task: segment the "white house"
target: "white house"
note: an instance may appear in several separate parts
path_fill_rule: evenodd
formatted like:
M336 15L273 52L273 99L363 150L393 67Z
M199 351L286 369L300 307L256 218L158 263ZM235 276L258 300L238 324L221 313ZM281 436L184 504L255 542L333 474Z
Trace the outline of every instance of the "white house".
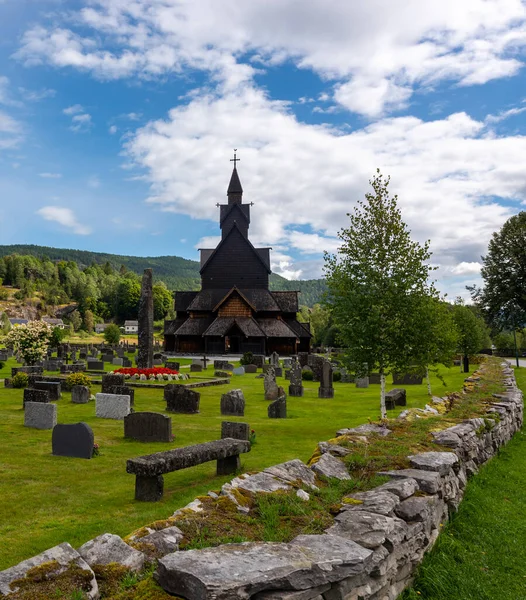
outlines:
M126 335L127 334L131 334L138 333L138 321L136 320L126 320L124 326Z
M62 319L57 318L43 317L41 320L49 325L53 327L57 327L61 329L64 329L65 325Z
M103 333L108 326L110 324L104 323L97 323L95 326L95 332L98 333Z

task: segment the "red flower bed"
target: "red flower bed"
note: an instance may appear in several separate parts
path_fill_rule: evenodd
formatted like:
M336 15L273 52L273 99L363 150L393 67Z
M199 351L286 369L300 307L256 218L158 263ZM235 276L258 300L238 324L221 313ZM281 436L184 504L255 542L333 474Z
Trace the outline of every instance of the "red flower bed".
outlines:
M129 368L120 368L115 370L114 373L128 375L132 376L135 375L141 375L143 374L150 378L150 374L155 376L159 374L164 375L177 375L180 373L178 371L170 369L163 367L154 367L149 369Z

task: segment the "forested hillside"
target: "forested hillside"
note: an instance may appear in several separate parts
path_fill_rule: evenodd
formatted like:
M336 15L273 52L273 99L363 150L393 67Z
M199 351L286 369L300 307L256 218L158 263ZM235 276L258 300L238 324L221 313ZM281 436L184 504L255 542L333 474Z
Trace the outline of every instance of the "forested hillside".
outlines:
M154 280L164 282L169 290L196 290L200 288L199 262L173 256L147 257L137 257L68 249L64 249L32 245L2 245L0 249L0 258L15 254L23 256L31 256L43 259L48 259L53 262L61 261L77 263L80 272L93 265L107 265L115 271L120 271L122 266L134 273L141 275L146 268L153 268ZM290 281L276 274L271 274L271 289L278 290L300 290L300 305L312 306L320 300L325 289L325 280L304 280Z

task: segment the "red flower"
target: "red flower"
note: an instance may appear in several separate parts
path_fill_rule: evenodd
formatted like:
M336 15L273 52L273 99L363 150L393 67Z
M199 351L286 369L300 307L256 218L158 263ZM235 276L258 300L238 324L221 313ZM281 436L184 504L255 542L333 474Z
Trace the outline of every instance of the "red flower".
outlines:
M177 375L180 373L178 371L170 369L163 367L156 367L148 369L141 369L131 367L133 368L120 368L115 370L114 373L115 373L133 376L134 375L140 375L144 374L148 377L151 375L156 375L160 374L165 375L169 374L173 375Z

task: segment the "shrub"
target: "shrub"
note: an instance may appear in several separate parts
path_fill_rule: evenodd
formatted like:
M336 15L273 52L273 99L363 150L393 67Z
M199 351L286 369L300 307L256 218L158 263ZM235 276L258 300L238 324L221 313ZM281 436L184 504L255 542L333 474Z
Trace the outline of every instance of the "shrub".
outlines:
M335 371L333 374L333 380L334 382L338 382L341 381L341 372L339 371Z
M5 362L1 361L0 362L0 370L4 368L5 364Z
M302 380L308 381L312 381L313 379L313 372L311 371L303 371L302 374Z
M104 330L104 337L105 341L109 344L116 344L120 341L121 333L120 328L115 324L111 324Z
M80 373L72 373L67 376L63 384L64 389L71 392L72 387L76 385L80 385L84 386L91 387L91 381L88 375L84 373L78 372Z
M253 364L253 353L251 352L245 352L241 358L240 361L240 365L246 365Z
M30 321L26 324L22 325L18 325L12 328L4 339L6 346L12 348L15 354L20 354L25 363L31 365L44 359L46 355L52 333L52 328L43 321Z
M4 289L0 289L0 300L4 301L7 300L8 300L9 296L8 290Z
M29 380L28 374L24 372L19 372L15 374L11 380L12 387L15 388L25 388L28 386Z

